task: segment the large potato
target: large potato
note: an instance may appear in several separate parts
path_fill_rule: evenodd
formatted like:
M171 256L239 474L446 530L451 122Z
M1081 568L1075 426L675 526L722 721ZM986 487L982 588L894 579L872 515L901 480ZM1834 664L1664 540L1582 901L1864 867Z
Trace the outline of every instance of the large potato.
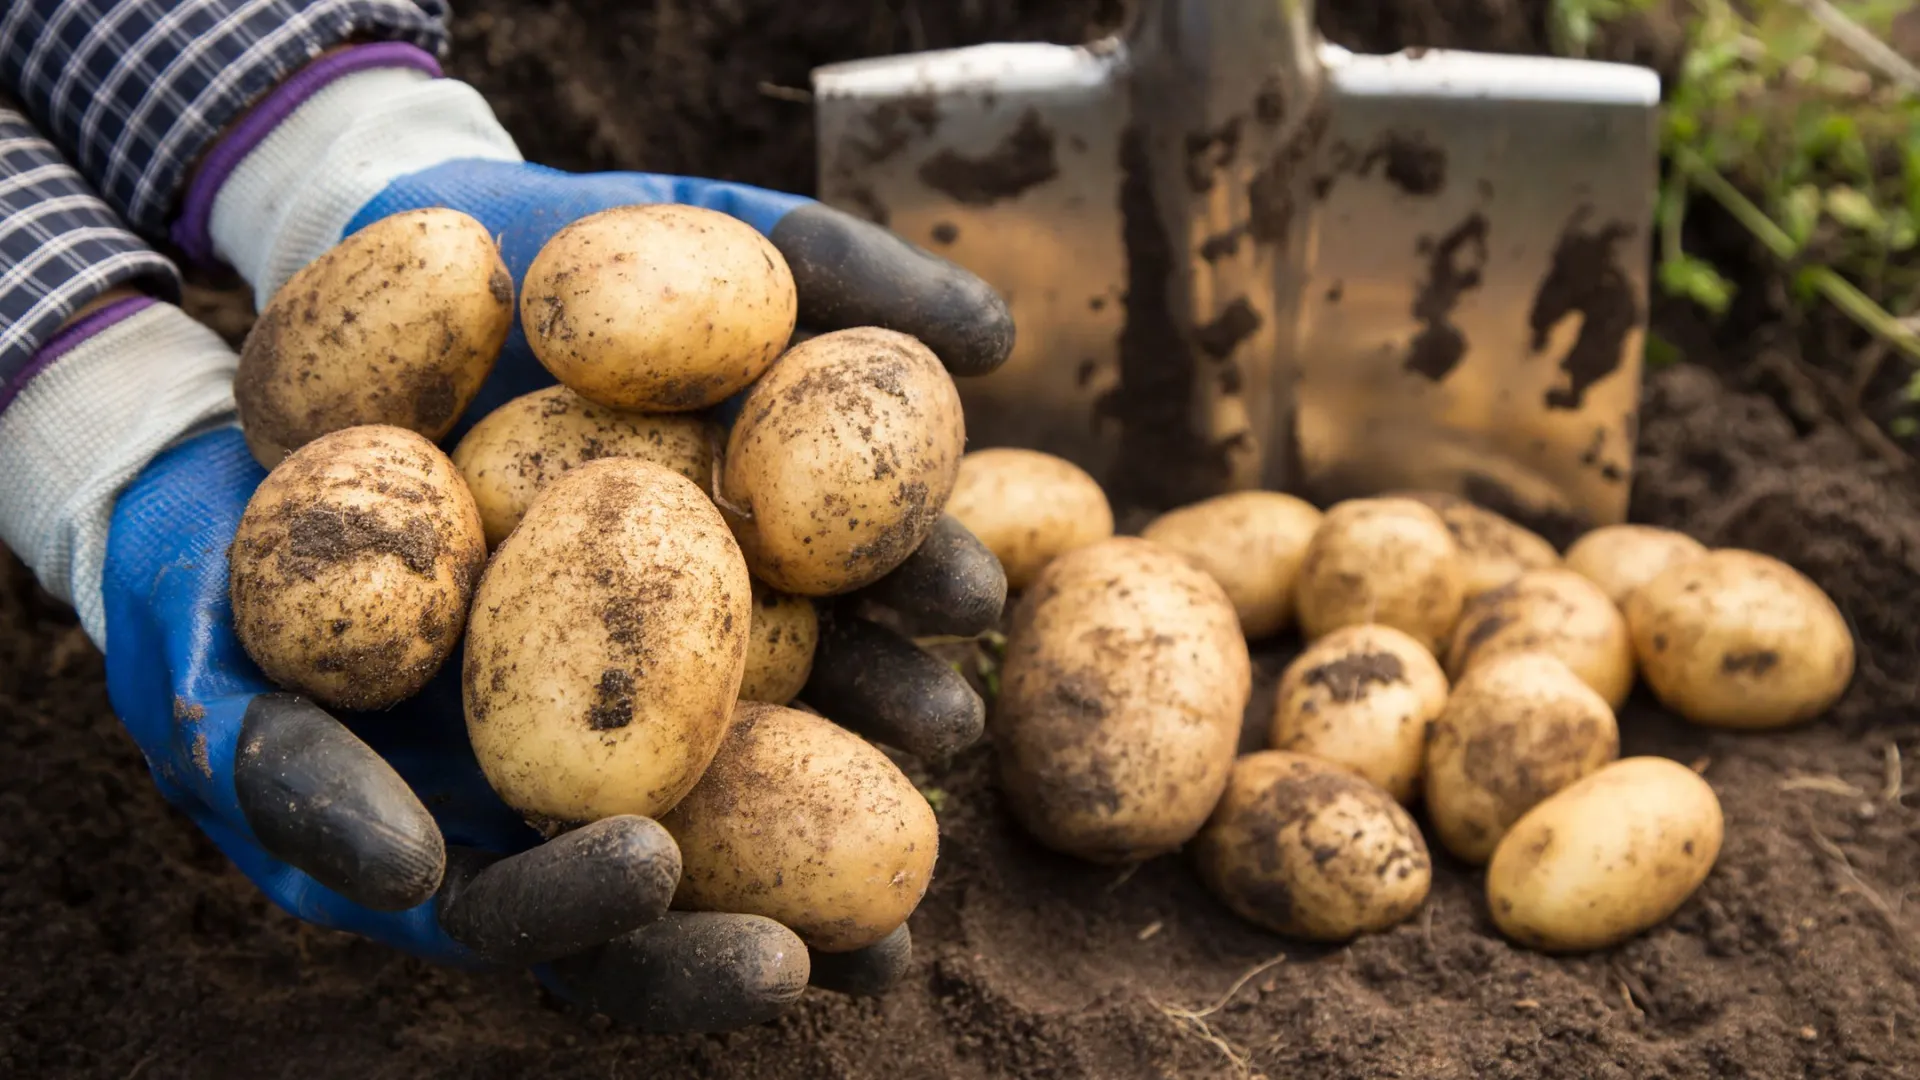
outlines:
M872 328L859 328L817 336L788 351L749 392L727 443L720 503L755 575L782 591L810 597L857 590L892 571L916 549L937 521L953 487L965 440L961 403L951 378L931 351L908 335Z
M756 230L733 216L693 206L664 203L617 207L581 218L557 232L540 250L526 272L520 307L522 324L533 353L556 378L589 399L612 408L652 412L691 411L718 404L758 379L788 344L795 326L797 299L791 271L779 251Z
M1092 477L1073 463L1047 453L1017 448L991 448L968 453L960 459L956 481L945 508L996 555L1003 566L1010 590L1026 589L1048 561L1062 553L1113 536L1114 516L1104 491Z
M1394 495L1423 503L1437 512L1454 537L1461 551L1466 595L1468 599L1511 582L1525 571L1559 566L1561 559L1551 542L1503 516L1459 496L1436 492L1403 492Z
M1615 759L1619 743L1617 723L1607 703L1560 661L1540 653L1512 653L1486 661L1457 683L1431 733L1426 758L1426 801L1431 821L1443 845L1463 861L1485 863L1509 827L1536 804Z
M422 209L391 215L353 234L300 270L274 295L247 336L241 352L234 391L247 445L261 463L271 469L293 450L326 433L358 425L392 424L438 440L450 430L487 377L510 330L513 312L513 282L488 231L476 219L450 209Z
M487 554L477 510L448 458L415 432L386 426L364 426L333 432L308 443L274 469L250 497L228 554L234 631L248 653L272 681L328 705L354 709L384 709L418 692L458 644Z
M1652 526L1624 524L1599 528L1585 534L1568 549L1565 558L1566 567L1592 580L1618 606L1624 606L1631 593L1671 566L1708 554L1706 546L1684 533Z
M451 455L476 499L490 546L497 546L515 527L538 491L553 478L583 462L608 457L634 457L668 467L707 491L713 483L714 448L719 436L717 427L705 418L676 414L653 415L615 411L581 397L562 384L513 399L487 415L464 436Z
M1314 642L1287 667L1277 687L1269 743L1273 749L1297 752L1349 768L1404 803L1416 796L1424 766L1428 727L1440 714L1448 699L1448 682L1435 657L1409 635L1384 625L1345 627Z
M1753 552L1726 549L1670 567L1631 595L1626 608L1634 649L1649 685L1664 703L1690 721L1718 727L1754 729L1779 727L1815 717L1832 706L1848 688L1855 669L1855 646L1848 624L1831 599L1813 582L1784 562Z
M609 458L579 466L550 482L494 556L476 592L465 655L463 690L469 735L483 772L502 799L540 825L562 825L622 814L656 817L679 801L705 770L724 734L742 679L751 615L751 585L738 548L710 500L691 481L667 468L635 459Z
M684 867L675 900L677 907L764 915L792 929L811 949L843 953L879 942L904 923L927 889L937 855L938 829L932 809L913 784L879 749L826 719L772 704L741 702L721 749L698 784L662 822L679 844Z
M1708 876L1721 848L1724 826L1721 808L1712 788L1688 767L1664 758L1634 757L1608 765L1535 806L1513 826L1493 856L1486 877L1487 900L1496 926L1513 940L1537 949L1564 953L1612 946L1656 925L1677 910Z
M1408 498L1351 499L1331 507L1309 545L1295 589L1300 628L1310 641L1346 626L1379 623L1404 631L1435 653L1458 619L1464 597L1464 563L1456 541L1437 512Z
M818 616L811 600L780 593L755 580L752 585L753 606L745 671L738 696L743 700L785 705L801 692L809 678L819 635Z
M1239 915L1263 927L1288 936L1333 943L1397 925L1419 908L1431 886L1431 858L1418 828L1406 811L1387 793L1333 764L1279 750L1248 754L1235 765L1224 796L1194 845L1196 865L1206 885Z
M1306 501L1275 491L1241 491L1218 496L1163 514L1143 528L1141 536L1189 556L1220 583L1233 603L1245 636L1257 639L1280 632L1294 621L1294 588L1308 546L1324 515Z
M1447 673L1456 681L1473 668L1493 658L1516 652L1541 652L1558 658L1616 709L1626 700L1635 679L1633 651L1625 618L1598 586L1570 569L1530 570L1508 583L1467 602L1447 652Z
M1231 605L1219 585L1185 558L1148 541L1121 536L1070 552L1051 562L1015 609L991 731L1009 807L1030 832L1049 847L1096 862L1129 862L1173 850L1190 838L1205 821L1228 778L1251 685L1251 661Z

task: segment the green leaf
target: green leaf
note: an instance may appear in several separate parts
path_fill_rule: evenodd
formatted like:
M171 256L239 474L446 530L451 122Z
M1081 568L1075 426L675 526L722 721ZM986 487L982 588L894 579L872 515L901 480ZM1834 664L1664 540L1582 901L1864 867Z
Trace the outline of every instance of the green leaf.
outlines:
M1644 364L1647 369L1656 370L1673 366L1681 362L1684 358L1678 347L1655 333L1650 331L1646 335L1644 349Z
M1920 401L1920 370L1916 370L1910 378L1908 383L1904 390L1904 395L1908 401Z
M1891 435L1897 438L1910 438L1920 433L1920 420L1912 416L1896 416L1888 423L1888 430Z
M1792 239L1796 250L1805 246L1818 222L1821 206L1821 193L1818 187L1812 184L1802 184L1792 189L1779 201L1778 216L1781 227Z
M936 787L920 788L919 790L937 816L943 812L949 796L943 789Z
M1824 203L1826 212L1842 225L1860 232L1875 235L1885 232L1887 223L1869 197L1853 187L1846 185L1836 185L1825 192Z
M1736 292L1735 287L1710 264L1694 256L1684 255L1663 261L1659 268L1660 284L1670 294L1689 299L1716 315L1724 313Z

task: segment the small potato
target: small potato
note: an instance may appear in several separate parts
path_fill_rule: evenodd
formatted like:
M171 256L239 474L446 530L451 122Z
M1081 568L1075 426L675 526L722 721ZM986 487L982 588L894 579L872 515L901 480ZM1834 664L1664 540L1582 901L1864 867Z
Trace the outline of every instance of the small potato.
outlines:
M756 580L752 584L753 605L745 671L739 694L742 700L787 705L803 689L810 675L819 632L817 612L809 599L782 594Z
M1631 593L1671 566L1698 558L1708 553L1707 547L1684 533L1645 525L1624 524L1599 528L1584 535L1567 550L1565 566L1592 581L1618 606L1624 606Z
M1431 884L1431 858L1420 831L1406 811L1385 792L1337 766L1304 756L1276 750L1247 754L1237 762L1223 798L1194 844L1196 865L1204 883L1235 912L1255 924L1284 935L1316 941L1338 942L1389 928L1407 919L1424 902Z
M246 441L255 458L270 470L290 452L323 434L358 425L397 425L437 441L451 429L486 379L509 333L513 315L513 282L487 229L472 217L450 209L423 209L394 214L352 234L295 274L271 299L243 343L234 389Z
M1406 492L1393 495L1420 502L1438 512L1460 547L1464 568L1465 594L1468 599L1511 582L1525 571L1559 566L1562 560L1551 542L1498 513L1484 508L1463 497L1437 492Z
M256 489L245 509L228 554L234 629L245 650L272 681L328 705L353 709L384 709L418 692L457 646L487 556L474 502L447 457L420 434L388 426L361 426L322 435L285 459Z
M1286 629L1293 622L1295 585L1307 548L1324 515L1306 501L1276 491L1244 491L1217 496L1164 514L1144 527L1141 536L1189 556L1220 583L1235 606L1245 636L1256 640Z
M1726 549L1669 568L1630 596L1626 613L1634 648L1647 681L1661 701L1690 721L1717 727L1748 729L1776 728L1806 720L1825 712L1845 693L1855 670L1855 646L1848 624L1834 602L1812 581L1783 562L1754 552Z
M501 799L544 828L624 814L655 817L676 804L704 773L725 733L742 680L751 615L751 585L740 551L709 498L683 475L639 459L609 458L580 465L550 482L493 557L475 595L462 676L468 734L482 770Z
M1026 589L1049 560L1065 552L1113 536L1114 518L1106 495L1094 478L1073 463L1046 453L1018 448L992 448L971 452L961 458L956 481L945 508L996 555L1005 570L1010 590Z
M1314 642L1287 667L1277 687L1269 744L1273 749L1304 754L1351 769L1405 804L1415 796L1424 767L1428 727L1440 714L1448 699L1448 682L1434 656L1408 635L1389 627L1374 625L1342 628Z
M1426 801L1431 821L1443 845L1463 861L1485 863L1509 827L1537 803L1617 758L1619 739L1615 716L1605 702L1561 661L1541 653L1511 653L1487 660L1457 683L1430 736L1426 761Z
M1447 653L1447 673L1456 681L1477 665L1497 656L1523 651L1547 653L1561 660L1616 710L1626 700L1634 681L1634 657L1625 618L1596 584L1569 569L1529 570L1513 581L1470 600L1464 608Z
M760 377L787 346L795 328L797 299L792 273L780 252L754 228L729 215L693 206L665 203L616 207L578 219L549 238L526 271L520 310L529 345L539 360L555 377L588 399L613 408L650 412L692 411L719 404Z
M1606 766L1537 805L1515 824L1492 857L1485 878L1488 902L1496 927L1518 943L1548 952L1572 952L1604 948L1624 941L1669 918L1706 879L1720 852L1724 827L1721 807L1711 787L1691 769L1665 758L1633 757Z
M953 487L966 438L960 400L951 377L931 351L911 336L880 329L860 328L816 336L786 353L748 393L727 444L719 502L754 574L781 591L810 597L848 593L886 575L912 554L938 521Z
M661 821L680 846L684 866L674 905L681 908L764 915L792 929L812 949L832 953L861 949L883 939L904 923L926 892L938 852L938 827L932 808L912 783L879 749L830 721L798 710L742 701L721 748L697 786Z
M719 438L717 426L703 418L676 414L653 415L615 411L581 397L561 384L512 399L476 423L451 454L478 504L490 546L498 546L515 527L535 495L548 481L581 463L607 457L630 457L650 461L682 474L705 491L712 485L714 448Z
M1179 848L1203 825L1228 779L1251 686L1251 662L1231 604L1219 586L1188 559L1148 541L1118 536L1068 553L1049 563L1015 609L991 732L1008 804L1015 817L1044 845L1090 861L1116 863L1143 859Z
M1310 641L1345 626L1379 623L1404 631L1436 654L1459 616L1464 596L1464 561L1450 530L1435 511L1410 499L1353 499L1331 507L1307 549L1295 593L1301 629Z

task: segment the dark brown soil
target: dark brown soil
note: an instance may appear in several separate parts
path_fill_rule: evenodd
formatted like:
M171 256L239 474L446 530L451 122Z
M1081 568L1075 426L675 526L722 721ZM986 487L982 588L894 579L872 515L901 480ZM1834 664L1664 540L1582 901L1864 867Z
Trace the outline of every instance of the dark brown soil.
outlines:
M1645 409L1635 517L1781 555L1813 575L1846 610L1864 646L1859 682L1835 715L1794 732L1736 737L1686 728L1639 699L1622 716L1625 749L1699 762L1726 806L1726 848L1707 886L1666 925L1614 951L1563 960L1517 950L1491 932L1475 873L1441 860L1428 907L1408 925L1337 950L1306 948L1243 925L1209 897L1177 857L1122 874L1043 853L1010 826L981 750L925 781L945 790L938 875L913 924L919 952L907 984L881 1002L812 994L793 1016L763 1028L721 1037L647 1038L621 1032L550 1001L526 975L472 976L438 970L272 911L182 816L163 805L105 699L100 662L67 612L39 595L15 563L0 573L0 710L9 740L0 779L0 1075L134 1078L357 1077L1204 1077L1237 1075L1229 1047L1269 1077L1375 1078L1891 1077L1920 1075L1917 915L1904 905L1920 884L1920 811L1899 784L1898 761L1920 756L1920 493L1836 424L1724 386L1713 370L1685 366L1657 374ZM455 70L482 83L531 154L560 165L644 167L811 187L806 107L760 93L758 83L802 86L810 64L866 53L1008 36L1070 37L1114 13L1107 2L656 2L477 0L466 5ZM1539 46L1538 5L1511 0L1322 3L1336 34L1354 45L1456 44L1525 49ZM1688 331L1671 312L1671 335L1723 372L1742 371L1744 340ZM1247 969L1285 953L1200 1026L1164 1010L1212 1003ZM1285 649L1262 657L1267 686Z

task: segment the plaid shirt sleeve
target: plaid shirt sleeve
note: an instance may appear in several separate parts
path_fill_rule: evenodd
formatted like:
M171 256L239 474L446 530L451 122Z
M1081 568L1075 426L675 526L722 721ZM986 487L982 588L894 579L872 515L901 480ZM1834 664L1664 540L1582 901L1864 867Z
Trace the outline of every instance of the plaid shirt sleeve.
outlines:
M445 48L446 0L12 0L0 6L0 88L8 86L79 169L139 232L163 237L191 169L220 132L258 98L324 50L349 41L397 40L439 53Z
M35 354L79 308L113 286L138 281L168 300L178 297L174 266L136 237L23 115L0 102L0 410L36 372Z

